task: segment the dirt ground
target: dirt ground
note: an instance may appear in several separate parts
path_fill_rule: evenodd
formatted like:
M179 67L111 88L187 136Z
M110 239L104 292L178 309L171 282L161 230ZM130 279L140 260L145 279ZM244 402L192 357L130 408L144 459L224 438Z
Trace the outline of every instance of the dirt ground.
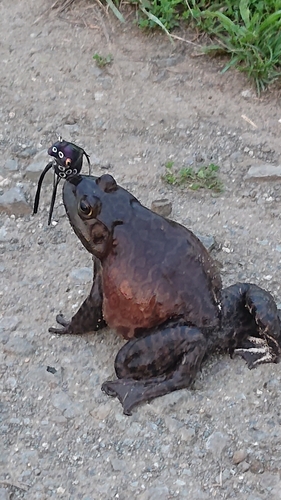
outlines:
M275 88L259 99L243 75L235 72L220 73L226 61L201 57L196 45L177 41L174 47L162 33L144 34L131 24L134 15L128 13L128 22L123 26L99 9L96 3L74 3L68 11L52 7L52 1L0 2L1 106L0 153L1 193L14 186L21 187L32 206L39 172L32 179L27 169L40 158L40 171L48 162L46 150L58 135L83 147L90 155L94 174L109 172L148 207L154 199L166 197L173 202L173 218L195 231L215 237L216 245L213 255L220 263L223 282L226 286L239 280L254 282L271 291L281 305L280 179L257 180L246 176L250 166L280 165L281 93ZM131 417L124 416L119 403L100 392L101 383L114 375L114 358L123 341L108 330L83 337L60 337L47 333L59 310L71 317L91 287L91 258L71 231L59 194L54 214L55 225L46 226L52 186L45 182L39 212L35 218L29 213L21 218L1 213L0 239L1 257L1 384L0 499L126 500L209 499L268 500L281 499L281 466L280 365L264 365L250 372L242 359L219 355L210 357L197 378L194 389L179 391L137 408ZM162 181L166 161L174 161L176 166L218 163L225 190L218 197L204 191L194 192L168 186ZM113 63L100 70L93 59L95 53L113 56ZM179 35L191 41L194 34L182 31Z

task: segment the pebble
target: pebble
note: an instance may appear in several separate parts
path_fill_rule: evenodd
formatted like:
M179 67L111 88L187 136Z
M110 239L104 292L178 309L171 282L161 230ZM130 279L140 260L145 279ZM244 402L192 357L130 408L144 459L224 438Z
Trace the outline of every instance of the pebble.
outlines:
M244 461L243 462L242 461L240 465L239 463L239 472L243 473L247 472L250 468L250 464L248 462Z
M184 425L183 422L182 422L175 418L168 416L166 417L165 418L165 423L170 433L174 433Z
M5 163L4 168L9 171L12 172L18 171L19 169L18 161L15 159L9 158Z
M216 246L216 242L215 238L211 235L204 235L195 231L194 232L194 233L204 246L210 253Z
M83 267L79 268L76 268L71 271L70 276L75 282L90 283L93 281L93 272L92 268L88 267Z
M151 206L151 210L160 215L164 217L167 217L171 214L172 210L172 204L168 199L162 198L164 199L160 199L152 201Z
M180 430L180 435L182 440L187 442L191 442L196 436L196 432L194 428L185 428L185 427Z
M49 158L46 150L41 151L35 155L33 161L26 167L24 177L29 180L37 183L41 174L45 167L49 162L50 160L50 156ZM44 178L44 182L48 182L49 183L53 182L53 169L50 169L47 173Z
M15 355L27 356L32 354L34 353L36 349L35 348L30 342L23 338L19 337L15 338L11 338L3 347L4 352L6 352Z
M269 164L264 164L266 165L255 165L250 167L245 177L246 180L252 179L267 180L273 180L277 179L281 177L281 165L277 166Z
M113 458L112 460L111 458L111 464L114 471L122 471L127 470L127 465L125 461L126 460L117 459Z
M62 391L60 391L52 395L51 401L54 407L61 411L67 419L68 418L73 418L82 414L82 409L79 404L74 403L66 393Z
M180 54L175 56L166 58L156 59L153 61L157 66L158 68L162 68L171 67L176 65L183 61L184 57Z
M254 96L253 92L249 89L246 89L241 92L241 96L245 99L248 99Z
M228 436L220 432L215 432L211 434L207 440L206 445L206 449L212 453L214 459L219 460L221 457L221 455L228 442Z
M31 157L35 155L37 151L38 150L32 147L28 147L24 149L17 152L17 156L24 159Z
M147 490L138 497L138 500L160 500L158 499L164 500L168 500L169 496L169 490L167 486L159 486L155 487L152 487Z
M233 464L235 464L236 465L245 460L247 456L247 454L246 450L242 449L240 450L236 450L233 455L233 460L232 458Z
M7 230L3 225L0 229L0 242L5 242L7 239Z
M32 213L32 208L28 203L26 199L25 195L23 191L20 187L13 187L4 192L4 194L0 195L0 212L4 212L9 215L22 216Z
M9 489L1 488L0 489L0 500L9 500L11 498L9 493L8 490Z
M20 323L19 318L16 316L5 316L0 319L0 330L8 331L12 332L16 330L16 329Z

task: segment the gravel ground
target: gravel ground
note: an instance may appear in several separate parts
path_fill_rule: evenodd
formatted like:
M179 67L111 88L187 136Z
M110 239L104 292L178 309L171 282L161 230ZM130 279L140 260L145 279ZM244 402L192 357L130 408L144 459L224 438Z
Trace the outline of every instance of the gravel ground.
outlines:
M59 134L83 147L91 156L93 173L109 172L148 207L157 198L168 198L173 204L172 217L196 232L215 238L214 257L218 260L225 286L239 280L255 282L273 293L280 307L281 302L280 179L280 140L281 120L280 91L274 88L259 100L243 75L232 72L220 74L225 61L196 57L199 52L197 46L182 43L173 47L161 33L146 35L130 25L120 26L91 3L74 3L69 11L49 2L25 0L18 2L1 1L0 8L1 66L0 195L1 305L0 328L1 349L0 500L35 499L91 500L102 499L142 500L195 499L273 500L281 498L280 365L264 365L249 372L243 360L222 355L213 355L203 367L192 390L182 390L139 407L130 418L123 415L120 404L100 391L101 382L113 376L114 358L123 341L108 330L93 335L58 337L47 333L59 310L71 316L90 290L92 275L90 257L70 229L59 194L52 226L46 227L51 191L50 177L44 184L39 214L33 218L31 212L38 176L48 161L46 150ZM193 192L168 186L162 179L166 161L174 161L176 166L218 163L225 191L217 197L206 191ZM112 64L100 69L92 58L95 53L114 56ZM181 36L191 40L193 34L181 32Z

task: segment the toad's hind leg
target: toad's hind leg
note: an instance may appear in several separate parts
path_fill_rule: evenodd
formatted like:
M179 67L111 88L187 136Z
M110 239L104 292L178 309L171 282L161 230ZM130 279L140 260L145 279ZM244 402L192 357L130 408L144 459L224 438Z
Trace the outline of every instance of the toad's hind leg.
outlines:
M201 365L202 360L206 352L206 341L202 333L196 328L189 327L184 325L164 328L153 332L144 337L128 341L116 356L115 367L118 380L105 382L102 386L102 390L111 396L117 397L121 403L125 414L130 415L132 410L137 404L148 401L176 390L189 387Z
M242 293L242 298L245 302L245 306L253 317L255 321L256 331L244 338L239 346L235 349L235 353L241 355L246 361L250 369L255 367L260 364L267 363L278 363L281 352L281 344L280 321L276 304L271 294L254 284L237 284Z

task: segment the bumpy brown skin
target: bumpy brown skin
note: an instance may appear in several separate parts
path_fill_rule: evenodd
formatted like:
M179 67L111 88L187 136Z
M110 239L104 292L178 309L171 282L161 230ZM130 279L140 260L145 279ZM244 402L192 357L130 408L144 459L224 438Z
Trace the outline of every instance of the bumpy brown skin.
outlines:
M280 353L280 324L275 303L271 295L255 285L239 283L223 290L219 274L212 258L194 234L179 224L161 217L142 206L134 196L119 186L110 175L95 177L79 175L69 179L64 183L63 197L66 210L73 229L86 248L94 257L94 282L89 296L69 323L60 314L56 319L64 328L49 328L53 333L84 333L102 328L107 324L128 340L117 356L114 364L118 380L104 383L102 388L107 394L118 397L126 414L130 414L133 407L139 403L191 385L205 356L218 348L241 354L251 368L261 363L278 361Z

